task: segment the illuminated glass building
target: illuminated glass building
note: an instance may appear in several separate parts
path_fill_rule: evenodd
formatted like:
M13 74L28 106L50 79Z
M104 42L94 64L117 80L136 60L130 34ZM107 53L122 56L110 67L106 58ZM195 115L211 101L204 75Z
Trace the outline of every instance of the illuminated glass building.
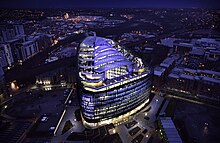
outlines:
M80 88L80 103L82 111L83 122L86 127L93 128L101 126L106 124L113 123L118 123L126 119L130 116L134 114L146 105L149 101L149 97L151 86L151 78L152 72L148 67L144 67L143 63L141 59L136 57L129 53L123 48L113 41L109 39L93 36L88 36L80 45L78 61L79 59L79 79L81 87Z

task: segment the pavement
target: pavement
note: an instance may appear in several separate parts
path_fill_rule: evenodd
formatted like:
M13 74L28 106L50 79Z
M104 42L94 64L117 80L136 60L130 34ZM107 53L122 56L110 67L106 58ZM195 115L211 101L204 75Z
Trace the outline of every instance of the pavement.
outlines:
M66 141L64 142L66 142L67 137L72 133L75 132L82 132L85 128L82 123L81 121L76 121L75 112L75 111L80 108L76 106L69 106L66 108L66 112L65 115L64 115L62 120L55 135L52 139L52 143L58 143ZM64 127L66 121L67 121L70 120L73 125L73 127L67 131L67 132L62 135L62 131Z
M136 124L132 127L129 129L126 128L125 124L131 121L133 121L131 120L125 123L119 125L115 127L116 131L119 135L123 143L131 143L133 139L139 135L139 134L143 134L144 138L142 139L141 143L147 143L150 138L153 133L154 135L155 129L156 113L157 113L161 106L164 99L165 98L158 95L155 95L154 97L148 106L143 109L142 109L141 113L140 113L133 117L133 120L138 121L137 122L137 124ZM142 129L135 134L136 135L131 136L128 132L137 126L141 128ZM142 133L144 129L146 129L149 131L145 134ZM144 119L145 116L147 116L151 119L148 120ZM149 108L150 108L151 106L151 109L146 113L147 112L143 112Z

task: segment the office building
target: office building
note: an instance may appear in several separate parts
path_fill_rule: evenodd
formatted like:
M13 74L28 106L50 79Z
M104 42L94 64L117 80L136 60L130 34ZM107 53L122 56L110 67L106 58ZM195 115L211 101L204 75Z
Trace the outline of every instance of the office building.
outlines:
M80 45L78 61L79 65L79 83L81 86L79 87L80 93L80 101L82 113L83 122L86 127L91 128L95 128L104 125L112 123L119 123L127 119L139 111L148 104L149 100L149 96L151 88L151 82L152 72L149 67L145 67L141 59L136 57L120 46L112 40L100 37L96 37L95 35L87 37Z

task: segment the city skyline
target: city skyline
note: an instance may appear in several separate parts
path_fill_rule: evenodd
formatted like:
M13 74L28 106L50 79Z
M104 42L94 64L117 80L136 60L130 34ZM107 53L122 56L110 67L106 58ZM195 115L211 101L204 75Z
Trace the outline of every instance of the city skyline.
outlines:
M0 22L0 143L50 143L73 142L96 143L166 143L170 142L181 143L220 143L220 133L220 103L220 10L214 9L220 7L216 0L207 1L203 0L182 1L142 0L138 1L132 0L113 1L89 0L74 1L66 0L38 0L29 1L25 0L2 0L0 4Z
M120 1L114 0L109 1L91 0L93 1L87 0L83 0L79 1L73 0L75 1L69 0L35 0L31 1L27 0L22 0L18 1L14 0L4 0L0 2L1 8L212 8L219 9L220 7L220 2L217 0L182 0L178 1L174 0L166 0L168 1L160 0L141 0L137 1L133 0L129 0L125 1L125 0Z

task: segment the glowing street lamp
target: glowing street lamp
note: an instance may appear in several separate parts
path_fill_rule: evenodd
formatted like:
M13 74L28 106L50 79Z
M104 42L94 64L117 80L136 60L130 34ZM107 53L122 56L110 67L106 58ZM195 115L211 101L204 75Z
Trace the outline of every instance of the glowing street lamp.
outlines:
M116 132L116 130L114 128L113 131L114 135Z

